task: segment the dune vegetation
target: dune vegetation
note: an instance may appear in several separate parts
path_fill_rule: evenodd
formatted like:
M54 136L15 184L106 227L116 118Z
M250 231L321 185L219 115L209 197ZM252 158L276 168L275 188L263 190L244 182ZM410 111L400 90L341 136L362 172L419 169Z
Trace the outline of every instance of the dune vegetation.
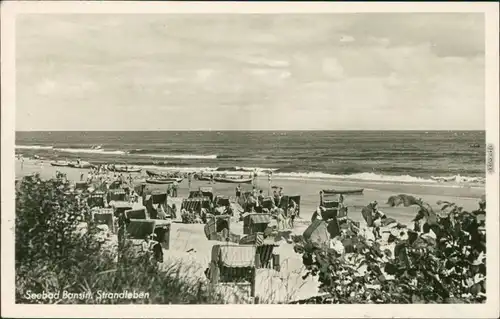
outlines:
M177 262L158 264L145 257L137 256L129 243L125 243L120 257L115 244L99 240L99 229L91 221L89 207L85 204L88 194L71 192L65 176L43 181L38 174L23 178L16 186L15 257L16 303L76 303L99 304L122 303L159 304L199 304L222 303L221 297L208 289L206 282L184 276L183 265ZM149 293L137 298L103 298L98 292L119 292ZM60 298L34 299L33 294L50 293L59 293ZM64 291L72 293L73 298L62 298ZM86 222L86 231L81 231L80 226Z
M322 296L299 301L295 303L335 303L340 304L371 303L477 303L486 301L485 233L484 222L486 204L484 200L480 203L480 210L470 213L450 202L438 202L441 208L439 212L435 212L430 205L412 196L402 194L388 198L388 204L392 206L402 205L418 207L414 221L422 224L422 231L396 227L392 230L386 243L370 239L362 232L348 236L354 248L352 252L345 253L333 248L322 246L306 240L301 236L295 238L295 251L302 255L303 263L307 270L306 276L318 276Z

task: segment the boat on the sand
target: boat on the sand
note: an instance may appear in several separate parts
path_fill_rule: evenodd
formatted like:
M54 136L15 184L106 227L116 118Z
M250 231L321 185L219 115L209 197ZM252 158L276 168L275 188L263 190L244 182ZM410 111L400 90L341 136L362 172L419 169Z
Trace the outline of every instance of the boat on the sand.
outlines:
M137 173L141 172L141 168L131 167L124 167L122 168L118 168L118 171L116 172L133 173Z
M68 166L74 168L90 168L94 166L88 162L82 161L75 161L77 162L72 162L68 163Z
M252 182L252 178L225 178L218 177L214 178L214 181L222 183L233 183L244 184L248 184Z
M130 173L136 173L141 172L141 168L133 167L134 166L118 165L111 165L107 168L111 171L115 172Z
M431 176L431 179L440 182L450 182L458 180L456 176L444 177L435 176Z
M150 170L146 170L147 175L151 177L157 177L168 178L167 176L161 173L154 171Z
M146 179L146 183L151 184L172 184L175 182L180 183L184 179L180 178L148 178L150 179Z
M69 165L70 164L66 161L53 161L49 164L51 164L51 166L62 167L68 167Z
M364 191L364 188L361 188L357 189L351 189L337 190L333 189L323 190L323 193L326 194L330 194L349 195L362 195Z
M211 181L211 177L209 176L195 175L195 177L197 180L204 181Z

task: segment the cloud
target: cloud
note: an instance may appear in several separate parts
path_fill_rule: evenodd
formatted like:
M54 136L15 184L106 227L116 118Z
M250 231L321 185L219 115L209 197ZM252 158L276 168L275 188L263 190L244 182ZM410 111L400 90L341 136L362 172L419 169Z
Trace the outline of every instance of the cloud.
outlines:
M347 43L356 41L355 40L355 38L351 36L347 35L343 36L341 36L339 41L342 42Z
M98 15L20 16L17 27L17 129L101 129L196 128L208 125L213 128L354 129L366 124L365 129L390 128L420 128L424 122L432 129L484 127L484 33L481 14L340 14L334 15L321 14L317 15L251 15L247 16L215 15ZM121 113L120 121L95 120L95 114L112 117ZM399 122L410 114L413 119L404 126ZM439 118L447 112L453 120L444 122ZM53 121L54 116L64 120Z

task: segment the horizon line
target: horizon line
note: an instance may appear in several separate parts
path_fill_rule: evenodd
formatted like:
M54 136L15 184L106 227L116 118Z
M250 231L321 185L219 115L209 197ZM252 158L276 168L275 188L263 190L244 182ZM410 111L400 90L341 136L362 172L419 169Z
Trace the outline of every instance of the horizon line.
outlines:
M397 129L273 129L275 130L269 129L162 129L154 130L150 129L110 130L95 129L85 130L64 130L54 129L52 130L15 130L16 133L45 132L280 132L323 132L334 131L339 132L346 131L357 132L392 131L416 131L414 132L435 131L439 132L448 131L486 131L486 129L403 129L405 130Z

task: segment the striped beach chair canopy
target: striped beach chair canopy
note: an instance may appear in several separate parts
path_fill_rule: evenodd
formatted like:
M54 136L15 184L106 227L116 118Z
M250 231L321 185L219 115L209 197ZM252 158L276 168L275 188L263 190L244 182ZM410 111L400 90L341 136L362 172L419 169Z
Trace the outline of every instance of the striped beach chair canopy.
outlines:
M271 219L271 215L270 214L266 214L254 213L256 214L251 214L247 215L247 217L252 224L266 224L270 223Z
M214 193L213 192L213 187L208 187L209 186L205 187L199 187L199 191L204 192Z
M130 203L126 201L112 201L111 203L110 201L110 206L111 206L116 209L131 209L133 208L131 204L132 203Z
M199 190L193 191L191 191L188 197L189 198L193 198L204 197L209 198L210 202L214 200L214 196L213 189L212 187L200 187Z
M118 195L125 194L125 190L122 188L118 188L116 189L110 189L109 192L110 194L114 194Z
M263 244L264 242L264 237L263 233L258 232L253 234L247 235L241 238L239 242L240 245L252 245L259 246Z
M244 246L228 245L226 246L220 246L219 259L222 266L230 268L244 268L255 267L256 246Z
M181 209L192 210L196 211L202 209L200 208L204 208L209 209L211 205L211 200L207 197L197 197L193 198L190 198L182 200Z

